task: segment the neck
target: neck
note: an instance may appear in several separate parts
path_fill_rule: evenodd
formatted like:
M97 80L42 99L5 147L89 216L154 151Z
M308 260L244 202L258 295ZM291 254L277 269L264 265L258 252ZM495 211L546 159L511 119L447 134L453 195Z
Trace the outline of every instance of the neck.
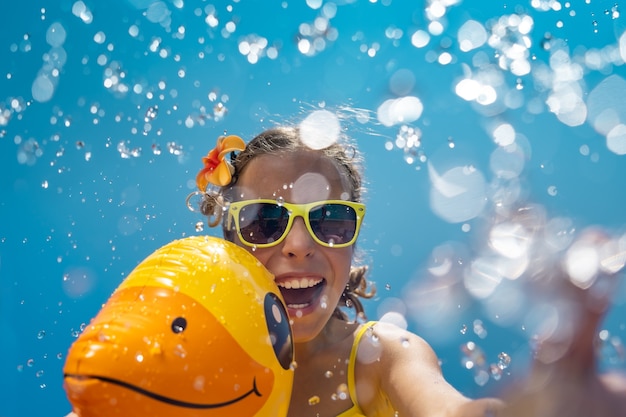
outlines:
M316 354L332 348L338 344L344 341L347 337L351 337L358 324L354 322L348 322L335 317L331 317L320 333L310 340L299 341L295 341L296 362L301 359L314 358Z

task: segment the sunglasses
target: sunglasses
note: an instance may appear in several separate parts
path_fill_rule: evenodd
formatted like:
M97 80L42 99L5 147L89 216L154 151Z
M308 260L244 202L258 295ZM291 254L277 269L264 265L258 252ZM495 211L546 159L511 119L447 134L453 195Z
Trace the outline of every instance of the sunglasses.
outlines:
M233 222L239 238L245 245L254 247L263 248L274 246L282 242L290 230L296 217L302 217L311 236L318 244L327 247L339 248L351 245L356 241L365 211L365 205L360 203L340 200L326 200L304 204L283 203L269 199L256 199L230 203L226 223L226 229L231 231Z

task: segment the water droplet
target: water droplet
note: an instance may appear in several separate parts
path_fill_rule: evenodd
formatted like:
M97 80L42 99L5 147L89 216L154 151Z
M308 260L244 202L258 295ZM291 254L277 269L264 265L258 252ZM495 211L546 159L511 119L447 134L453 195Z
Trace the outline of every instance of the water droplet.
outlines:
M550 196L556 196L558 192L557 187L553 185L548 187L547 191Z
M498 368L502 370L507 369L511 362L511 358L507 353L503 352L501 352L498 356L498 365L497 363Z
M158 114L158 106L150 106L146 111L144 118L144 122L148 123L156 118Z
M484 351L474 343L470 341L462 345L461 349L464 355L462 363L466 369L471 369L477 367L481 367L486 363Z
M213 116L216 122L217 121L221 121L226 115L228 111L227 107L222 103L217 103L213 108Z
M325 372L325 377L328 378L332 378L333 376L333 372L329 370Z
M620 13L618 9L618 4L616 3L611 9L611 15L612 19L617 19L620 17Z
M315 395L308 399L308 404L311 406L319 404L320 402L321 401L319 396Z
M349 398L349 393L347 385L348 384L342 383L337 388L336 394L338 399L343 400L345 400Z
M201 375L195 378L193 384L194 389L199 391L203 391L205 386L205 377Z
M175 346L174 350L174 354L182 358L185 358L187 355L187 353L183 346L180 344L179 344Z
M42 339L44 338L46 334L45 330L40 330L37 335L37 339L41 340Z
M167 148L169 153L178 156L183 154L183 146L179 145L175 142L168 142L166 145Z
M475 374L474 379L477 385L482 386L483 386L488 382L489 378L489 374L484 370L480 370Z
M491 364L490 367L490 374L493 379L497 381L501 379L502 375L502 369L500 369L497 365L493 364Z
M484 328L482 320L474 320L473 325L473 330L476 335L482 339L484 339L487 335L487 330Z

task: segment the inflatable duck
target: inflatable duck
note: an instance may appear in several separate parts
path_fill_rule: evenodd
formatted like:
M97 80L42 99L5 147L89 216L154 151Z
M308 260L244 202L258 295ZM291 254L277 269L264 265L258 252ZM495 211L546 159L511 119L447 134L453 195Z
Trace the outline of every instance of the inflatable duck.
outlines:
M254 256L234 244L218 238L194 236L174 241L160 248L138 265L121 284L70 348L64 367L64 387L75 412L81 417L142 416L160 417L259 416L286 416L293 378L293 345L290 326L282 297L271 275Z

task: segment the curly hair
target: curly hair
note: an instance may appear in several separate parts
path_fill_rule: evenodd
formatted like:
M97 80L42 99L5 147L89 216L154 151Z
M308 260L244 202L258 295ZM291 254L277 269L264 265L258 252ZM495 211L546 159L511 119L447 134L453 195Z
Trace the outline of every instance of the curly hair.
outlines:
M244 150L237 154L231 154L231 164L233 168L233 175L230 184L223 187L211 187L203 194L200 204L200 210L208 219L208 224L212 227L217 226L221 221L225 239L234 241L234 231L228 229L223 221L227 203L236 199L234 190L238 179L249 162L260 155L310 150L302 141L299 129L294 126L281 126L269 129L254 137L246 146ZM343 137L329 146L318 150L322 156L333 160L343 172L350 188L350 201L361 202L364 189L362 182L362 158L357 148L351 144L347 138ZM357 318L365 319L364 308L359 298L372 298L375 294L375 289L369 287L366 277L368 266L352 266L348 283L334 312L334 316L347 321L349 317L341 307L353 308Z

